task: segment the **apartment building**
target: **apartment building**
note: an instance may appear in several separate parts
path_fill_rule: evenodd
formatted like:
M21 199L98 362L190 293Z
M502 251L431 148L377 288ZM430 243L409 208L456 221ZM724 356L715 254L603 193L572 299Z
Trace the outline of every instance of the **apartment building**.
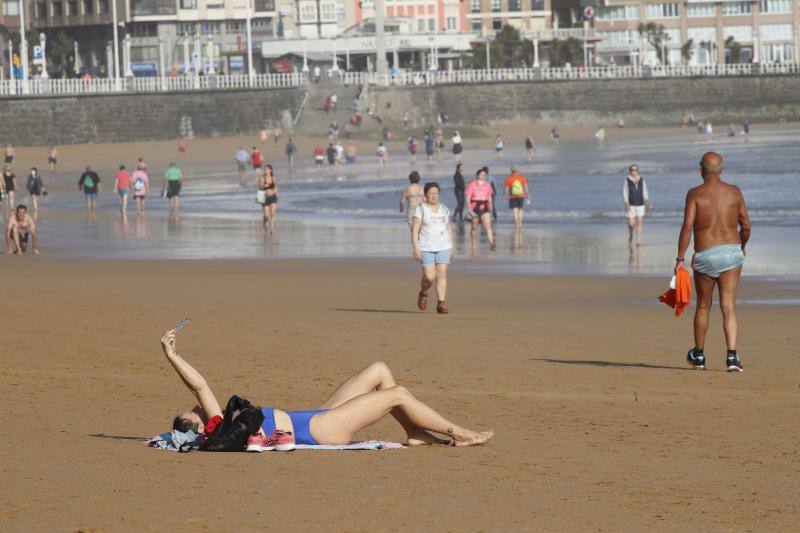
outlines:
M507 24L520 30L524 34L541 31L551 28L552 11L551 6L554 0L463 0L468 12L465 16L468 30L482 34L486 34L499 30Z
M606 4L596 8L594 27L603 40L596 45L597 61L618 64L659 64L659 56L647 40L637 29L640 23L654 23L664 27L668 39L663 47L667 64L716 64L738 62L795 62L800 55L800 0L725 0L721 1L691 0L664 3L641 0L606 0ZM690 39L692 44L682 52L682 48Z
M116 1L120 57L119 62L124 66L129 56L130 69L122 74L148 75L188 70L234 73L247 71L246 24L248 3L252 10L251 22L255 69L259 72L268 69L259 54L261 41L278 37L285 31L292 33L295 3L287 0L34 0L32 25L51 36L57 32L64 32L79 44L79 60L82 70L103 74L107 73L108 53L113 37L113 18L111 1Z

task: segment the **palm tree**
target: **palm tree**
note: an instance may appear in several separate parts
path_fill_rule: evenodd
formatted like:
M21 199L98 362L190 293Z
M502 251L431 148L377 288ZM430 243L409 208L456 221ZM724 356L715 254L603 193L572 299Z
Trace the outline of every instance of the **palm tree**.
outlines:
M684 60L687 64L690 62L692 57L694 53L694 44L693 39L689 38L681 47L681 55Z

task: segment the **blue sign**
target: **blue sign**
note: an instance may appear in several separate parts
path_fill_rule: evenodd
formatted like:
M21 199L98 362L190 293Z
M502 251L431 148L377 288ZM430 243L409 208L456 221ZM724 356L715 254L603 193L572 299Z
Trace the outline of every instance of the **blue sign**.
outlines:
M44 50L42 46L40 45L34 45L33 48L33 62L45 60L44 59Z
M135 72L139 72L156 71L157 69L157 63L131 63L131 70Z
M229 65L231 69L243 69L244 67L244 59L242 58L237 58L231 57L229 61Z

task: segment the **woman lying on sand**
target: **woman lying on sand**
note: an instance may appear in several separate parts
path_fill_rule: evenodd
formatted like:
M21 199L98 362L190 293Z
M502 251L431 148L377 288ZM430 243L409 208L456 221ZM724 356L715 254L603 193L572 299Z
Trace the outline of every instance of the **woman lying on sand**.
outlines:
M452 443L434 436L429 431L450 437L454 446L466 446L483 444L493 437L493 431L480 432L471 430L451 422L417 399L405 387L397 385L386 363L375 362L354 375L337 388L318 410L289 412L271 408L263 408L265 418L261 432L248 440L248 451L259 451L266 449L292 449L295 443L333 445L348 444L356 433L390 414L397 420L406 432L408 446ZM175 417L172 428L184 431L192 429L207 438L222 421L222 411L206 380L176 352L175 330L168 330L161 340L164 353L184 383L201 404Z

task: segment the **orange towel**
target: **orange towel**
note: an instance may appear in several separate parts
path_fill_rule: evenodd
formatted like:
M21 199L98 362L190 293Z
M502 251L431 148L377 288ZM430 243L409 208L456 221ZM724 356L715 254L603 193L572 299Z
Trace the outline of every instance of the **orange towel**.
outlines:
M659 296L658 300L675 309L675 317L680 316L690 302L691 290L691 279L687 270L683 268L679 268L676 273L676 289L671 289Z

